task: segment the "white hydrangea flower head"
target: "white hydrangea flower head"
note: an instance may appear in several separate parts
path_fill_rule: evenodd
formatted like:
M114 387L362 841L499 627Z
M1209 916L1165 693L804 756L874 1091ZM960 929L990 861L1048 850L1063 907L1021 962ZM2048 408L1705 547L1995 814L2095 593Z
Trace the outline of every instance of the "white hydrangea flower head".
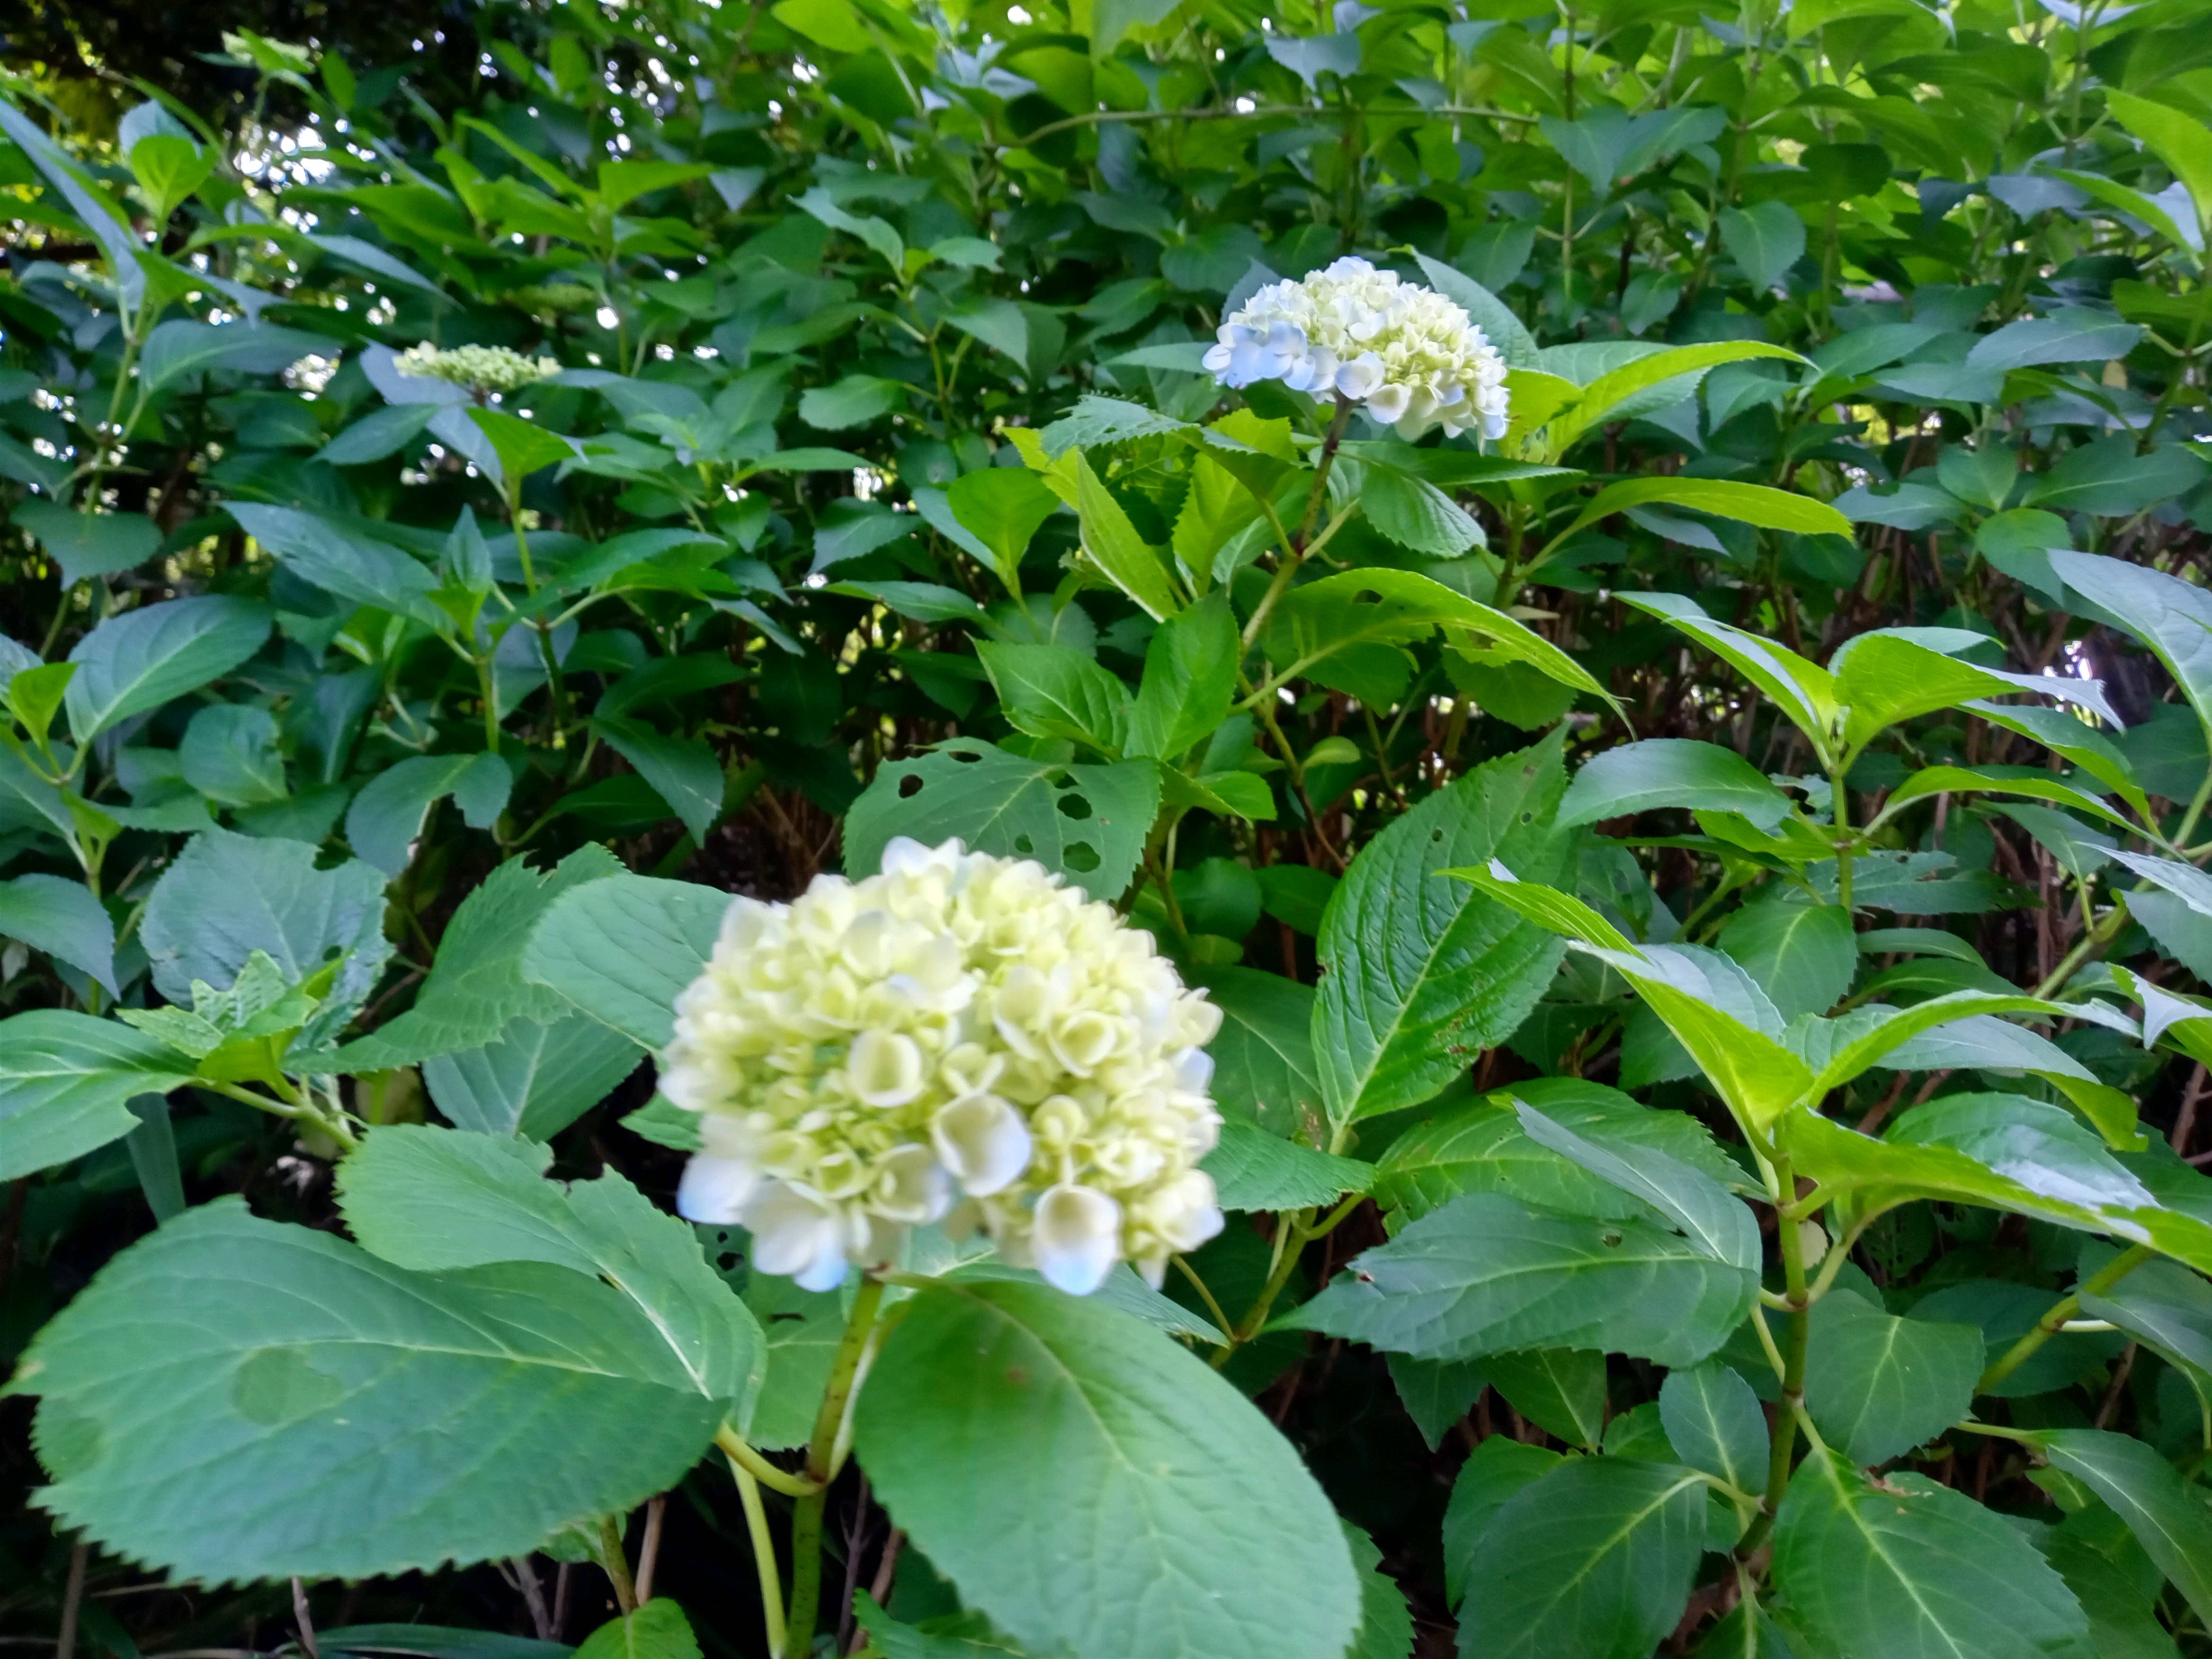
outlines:
M1129 1261L1158 1285L1171 1255L1201 1245L1223 1226L1212 1181L1196 1165L1215 1143L1220 1121L1207 1092L1219 1012L1154 952L1152 938L1034 862L968 853L957 840L933 849L901 837L885 849L882 873L858 881L824 875L790 904L733 900L707 968L678 998L674 1038L663 1057L659 1086L672 1103L699 1114L702 1147L685 1169L677 1206L690 1220L750 1228L756 1267L820 1291L839 1285L851 1265L879 1266L894 1260L908 1227L935 1221L988 1229L1006 1257L1076 1295L1094 1291L1118 1261Z
M1223 323L1203 364L1224 385L1235 389L1264 380L1279 380L1293 389L1346 400L1410 441L1440 425L1449 436L1475 429L1486 440L1502 438L1509 423L1504 361L1466 311L1440 294L1349 255L1297 281L1284 280L1262 288Z
M556 357L531 359L507 348L468 345L443 350L424 342L400 355L395 362L399 373L408 376L436 380L463 386L478 394L512 393L561 372L562 366Z

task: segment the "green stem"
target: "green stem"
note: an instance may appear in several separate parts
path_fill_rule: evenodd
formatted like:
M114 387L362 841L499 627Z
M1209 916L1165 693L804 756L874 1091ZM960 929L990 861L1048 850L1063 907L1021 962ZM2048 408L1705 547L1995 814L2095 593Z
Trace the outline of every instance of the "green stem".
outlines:
M732 1475L738 1486L757 1568L769 1654L780 1655L787 1643L781 1581L771 1534L757 1480L733 1455L729 1459Z
M817 1484L803 1475L793 1474L771 1464L726 1424L717 1432L715 1443L736 1468L741 1469L755 1480L792 1498L804 1498L819 1489Z
M1848 834L1850 809L1844 771L1839 769L1831 775L1837 857L1838 902L1848 916L1853 908L1852 854Z
M1224 1367L1237 1349L1249 1343L1265 1324L1272 1307L1295 1269L1304 1245L1315 1234L1310 1231L1314 1212L1309 1209L1282 1216L1280 1224L1286 1230L1268 1279L1248 1311L1227 1333L1230 1343L1217 1351L1212 1363L1216 1370Z
M616 1516L603 1517L599 1526L599 1558L614 1590L618 1611L625 1615L635 1611L638 1602L624 1547L621 1527Z
M835 1458L848 1404L886 1287L883 1282L871 1274L861 1279L823 1395L807 1453L805 1474L816 1488L796 1502L793 1519L792 1589L784 1652L785 1659L805 1659L811 1648L819 1612L822 1568L821 1543L829 1486L835 1474Z
M2049 1309L2033 1327L1984 1370L1977 1385L1977 1392L1990 1392L2012 1374L2069 1322L2079 1310L2083 1295L2100 1294L2155 1254L2148 1245L2136 1245L2124 1251Z
M1810 1296L1806 1277L1800 1225L1780 1215L1784 1198L1794 1192L1796 1180L1788 1159L1778 1159L1773 1165L1771 1190L1777 1200L1777 1235L1784 1267L1789 1305L1787 1343L1783 1351L1782 1393L1771 1442L1767 1485L1757 1515L1735 1548L1736 1559L1746 1560L1765 1540L1771 1528L1790 1477L1804 1386L1808 1345Z

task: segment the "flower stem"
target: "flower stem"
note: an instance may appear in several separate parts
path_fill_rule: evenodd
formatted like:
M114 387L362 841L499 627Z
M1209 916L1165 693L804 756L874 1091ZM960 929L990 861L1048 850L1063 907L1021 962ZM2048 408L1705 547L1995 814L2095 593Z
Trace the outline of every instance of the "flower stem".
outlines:
M609 1516L600 1520L599 1558L613 1589L619 1613L626 1615L636 1610L637 1598L623 1544L622 1526L616 1516Z
M726 1454L740 1496L758 1579L769 1654L780 1655L787 1644L781 1582L773 1541L757 1481L734 1455Z
M808 1449L805 1474L816 1488L797 1501L793 1519L792 1591L784 1649L785 1659L805 1659L811 1650L818 1615L821 1584L821 1543L829 1486L835 1474L835 1455L861 1364L886 1287L881 1280L870 1274L860 1282L824 1392Z
M1771 1438L1767 1485L1757 1515L1736 1547L1735 1559L1747 1562L1770 1533L1791 1474L1804 1388L1809 1340L1809 1292L1806 1276L1801 1224L1778 1213L1795 1188L1795 1176L1787 1159L1773 1164L1771 1189L1777 1197L1777 1235L1784 1267L1789 1310L1786 1347L1782 1351L1781 1400Z

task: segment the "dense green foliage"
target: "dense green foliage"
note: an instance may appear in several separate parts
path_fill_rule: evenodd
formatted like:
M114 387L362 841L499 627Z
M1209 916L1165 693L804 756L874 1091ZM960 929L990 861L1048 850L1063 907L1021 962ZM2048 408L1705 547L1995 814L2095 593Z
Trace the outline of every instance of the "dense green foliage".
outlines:
M2212 1654L2212 769L2211 420L2212 32L2197 5L1749 0L1730 18L1660 0L1528 15L1510 5L781 0L770 8L554 6L485 33L471 88L249 33L230 44L249 91L220 112L167 94L74 130L45 77L0 76L0 1345L11 1365L0 1618L115 1653L302 1645L519 1659L717 1655L1555 1656ZM753 1270L744 1235L666 1213L696 1122L654 1094L649 1066L735 893L787 899L824 872L870 875L895 836L1038 860L1138 925L1226 1015L1212 1049L1224 1231L1152 1291L1125 1268L1081 1300L933 1227L833 1293ZM1510 368L1504 436L1404 439L1267 379L1226 392L1200 358L1255 289L1355 252L1461 304Z

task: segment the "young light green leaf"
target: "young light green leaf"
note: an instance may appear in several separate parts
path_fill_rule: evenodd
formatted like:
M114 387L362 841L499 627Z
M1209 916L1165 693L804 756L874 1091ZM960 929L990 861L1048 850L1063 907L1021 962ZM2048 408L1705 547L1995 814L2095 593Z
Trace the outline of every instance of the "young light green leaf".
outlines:
M1797 363L1804 362L1795 351L1759 340L1714 341L1653 352L1598 376L1583 388L1580 399L1551 419L1547 434L1548 452L1559 456L1589 429L1606 422L1618 408L1637 394L1680 377L1698 376L1721 364L1757 358L1778 358Z
M576 1659L701 1659L701 1648L682 1607L673 1600L662 1596L643 1603L629 1613L618 1616L592 1632L575 1650Z
M1142 541L1126 513L1080 454L1076 462L1077 504L1083 550L1099 570L1156 621L1164 621L1181 607L1161 552Z
M962 1595L1026 1648L1092 1659L1186 1650L1227 1659L1340 1659L1360 1623L1361 1587L1330 1504L1272 1426L1203 1361L1126 1316L1035 1285L984 1281L939 1285L916 1295L878 1353L855 1413L854 1443L882 1503Z
M1833 678L1827 672L1784 647L1711 617L1692 599L1674 593L1621 594L1622 601L1667 622L1725 659L1771 698L1808 737L1824 762L1831 756L1831 741L1838 717L1838 700Z
M962 474L945 491L951 516L986 550L1001 579L1012 591L1018 591L1018 570L1023 556L1039 528L1060 506L1058 498L1027 468L989 467Z
M1080 652L1065 645L982 642L975 647L1000 697L1002 714L1016 729L1035 738L1074 741L1110 758L1118 758L1129 743L1130 698L1121 680Z
M1144 673L1128 720L1127 753L1174 762L1211 737L1227 714L1243 651L1234 614L1224 596L1216 594L1200 601L1158 627L1147 646Z
M2034 676L1981 667L1894 633L1877 632L1858 635L1836 653L1834 697L1848 709L1844 734L1846 745L1856 750L1888 726L1946 707L2014 691L2037 691L2089 708L2117 726L2120 722L2104 697L2102 683L2053 676Z

